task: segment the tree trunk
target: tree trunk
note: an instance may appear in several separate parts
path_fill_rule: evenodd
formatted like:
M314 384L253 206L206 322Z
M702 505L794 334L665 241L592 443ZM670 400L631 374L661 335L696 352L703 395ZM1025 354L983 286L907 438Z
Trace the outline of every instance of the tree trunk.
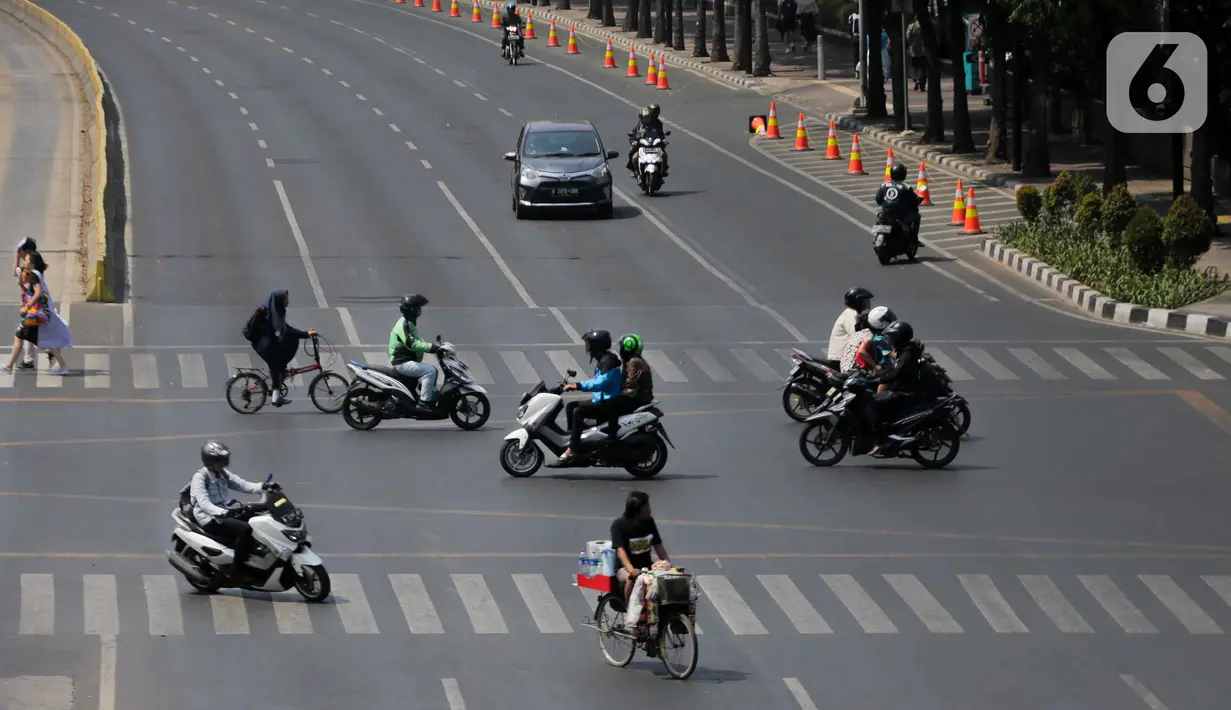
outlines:
M571 0L557 0L555 8L558 10L563 11L571 10Z
M747 21L748 17L744 11L744 7L752 0L736 0L735 36L734 40L735 46L735 56L730 70L747 72L751 70L751 29Z
M653 0L640 0L638 11L637 37L641 39L646 39L652 36L653 27L652 14L651 16Z
M1207 213L1213 223L1217 224L1213 191L1213 178L1211 169L1213 157L1212 142L1210 138L1210 125L1211 121L1207 120L1199 129L1192 134L1191 165L1190 169L1191 183L1191 196Z
M1105 166L1103 189L1106 194L1117 184L1127 182L1127 176L1125 154L1126 147L1125 135L1117 130L1104 118L1104 133L1103 137L1104 149L1103 161Z
M919 20L923 38L927 63L927 116L921 139L922 143L944 143L944 117L943 90L936 32L928 0L914 0L914 11Z
M551 0L537 0L536 5L540 7L549 7Z
M588 6L587 19L601 20L602 16L602 11L605 0L590 0Z
M674 0L674 19L672 37L672 49L679 51L685 50L683 9L683 0Z
M666 42L666 14L669 10L668 5L668 0L657 0L657 10L654 24L653 37L653 43L660 44Z
M1047 126L1049 117L1048 104L1048 90L1052 77L1050 66L1050 39L1041 28L1035 28L1030 31L1030 50L1029 125L1022 171L1024 177L1051 177Z
M674 13L675 5L683 0L664 0L665 7L664 10L664 25L662 39L663 44L670 45L672 39L674 22Z
M692 54L695 57L709 57L706 46L707 29L707 0L698 0L697 9L697 24L694 39L694 48Z
M1058 136L1070 132L1070 127L1064 119L1064 97L1060 88L1053 87L1049 90L1047 116L1047 128L1048 134Z
M1007 77L1005 56L1009 46L1008 25L1007 17L998 4L992 4L988 20L988 34L990 49L988 55L991 62L991 119L986 158L987 162L1008 161L1007 127L1009 94L1006 83Z
M714 21L715 27L710 51L711 63L724 62L730 61L727 48L726 37L726 4L725 0L714 0Z
M621 25L621 31L628 32L639 32L640 28L638 22L641 2L648 2L651 0L628 0L627 10Z
M962 0L949 0L948 6L949 32L951 48L951 61L953 69L953 109L954 131L952 152L956 154L970 153L975 151L967 102L965 65L963 59L965 30L962 14Z
M872 119L888 118L884 85L884 68L882 63L881 36L884 21L883 0L865 0L865 9L867 25L867 48L865 64L866 68L865 74L867 89L867 118Z
M614 0L603 0L602 9L602 26L607 27L613 27L617 25L614 14Z
M769 76L771 67L771 57L769 49L768 20L765 4L760 0L753 0L753 22L755 33L755 41L752 66L752 75L759 77Z
M910 129L905 122L907 111L908 94L906 90L905 81L907 76L902 60L902 52L905 41L901 31L901 13L892 13L888 15L887 28L889 39L890 78L893 112L893 122L894 130L903 131Z

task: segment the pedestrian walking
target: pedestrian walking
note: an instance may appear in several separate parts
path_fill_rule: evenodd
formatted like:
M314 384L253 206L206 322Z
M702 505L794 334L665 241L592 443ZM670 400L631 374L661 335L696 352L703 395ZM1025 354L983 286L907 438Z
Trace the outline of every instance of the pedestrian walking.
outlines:
M925 91L927 83L927 60L922 28L917 14L913 23L908 27L906 36L914 75L914 89L918 91Z
M816 0L801 0L798 11L800 27L800 32L805 42L805 52L811 52L813 46L817 41L819 34L817 22L818 9L816 4Z
M66 324L55 309L54 302L47 287L43 273L47 267L46 262L37 251L27 251L21 263L22 304L19 310L19 322L8 363L0 368L0 374L10 374L22 351L23 343L42 348L48 355L51 374L64 375L69 373L60 349L72 346L71 334Z
M15 250L12 268L13 275L17 282L19 292L22 291L22 276L24 261L27 254L37 250L37 244L35 240L29 237L23 237L18 243ZM25 354L19 367L23 369L33 369L35 365L34 356L36 347L26 342L23 349Z
M792 54L795 50L795 34L798 24L798 5L797 0L778 0L778 15L777 28L780 34L781 41L787 45L787 52Z

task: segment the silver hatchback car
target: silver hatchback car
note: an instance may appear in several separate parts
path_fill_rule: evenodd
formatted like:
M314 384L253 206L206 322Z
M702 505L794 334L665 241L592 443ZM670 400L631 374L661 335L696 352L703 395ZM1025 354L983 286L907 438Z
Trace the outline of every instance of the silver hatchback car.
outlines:
M518 219L525 219L532 210L543 208L596 208L600 218L608 219L613 216L612 177L606 160L620 157L619 151L605 151L597 129L588 121L531 121L524 125L519 135L516 151L504 154L504 159L514 164L511 178L512 207Z

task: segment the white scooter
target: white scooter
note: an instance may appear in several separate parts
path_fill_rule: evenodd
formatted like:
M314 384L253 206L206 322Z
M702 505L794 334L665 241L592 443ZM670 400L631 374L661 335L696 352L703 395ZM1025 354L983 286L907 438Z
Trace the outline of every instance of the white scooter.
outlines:
M669 445L675 449L660 421L664 414L654 401L629 414L619 417L617 434L614 441L607 436L605 424L586 429L582 434L577 457L570 467L602 467L623 468L635 477L645 479L655 477L666 465ZM543 446L559 457L569 447L569 433L558 426L556 420L564 406L562 391L567 379L550 389L540 382L522 397L517 416L519 427L506 436L500 452L501 465L508 474L515 477L530 477L544 464ZM568 378L576 377L576 370L567 370Z
M239 519L246 519L252 530L253 548L246 562L242 581L227 573L234 560L234 550L210 537L196 522L192 514L192 504L187 489L181 491L180 504L171 516L175 524L172 535L172 550L166 552L168 562L183 575L190 586L202 593L211 594L225 587L268 592L282 592L294 587L308 602L322 602L331 594L331 581L321 559L311 548L312 539L305 526L302 513L282 492L280 486L274 484L262 493L260 502L243 505ZM272 473L266 480L267 485L272 479Z
M644 194L648 196L655 194L662 186L664 178L662 172L663 151L666 145L665 136L670 135L671 131L666 131L663 138L650 136L640 138L637 142L637 155L636 159L637 177L640 186Z

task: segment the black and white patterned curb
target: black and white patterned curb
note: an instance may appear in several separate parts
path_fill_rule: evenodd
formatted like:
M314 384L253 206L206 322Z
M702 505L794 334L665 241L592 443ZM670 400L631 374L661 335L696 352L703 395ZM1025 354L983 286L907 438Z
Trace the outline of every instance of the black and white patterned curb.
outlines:
M1032 279L1061 294L1089 313L1106 320L1164 330L1172 330L1218 338L1228 338L1228 321L1218 317L1142 306L1113 300L1056 270L1047 264L1020 251L1003 245L995 239L989 238L981 242L980 253Z

